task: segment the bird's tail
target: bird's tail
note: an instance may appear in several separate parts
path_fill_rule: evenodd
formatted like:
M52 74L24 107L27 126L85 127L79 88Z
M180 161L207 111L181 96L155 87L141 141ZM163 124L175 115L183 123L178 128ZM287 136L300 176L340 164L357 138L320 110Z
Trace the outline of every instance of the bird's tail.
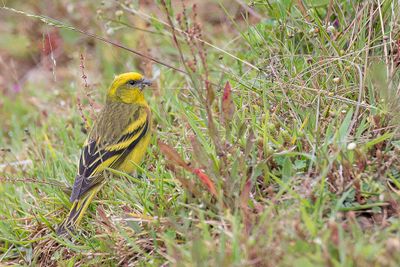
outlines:
M63 235L72 233L83 217L84 213L87 209L90 203L93 198L101 188L103 184L99 184L101 185L97 186L90 191L81 198L74 201L67 217L58 227L56 233L57 231L57 235Z

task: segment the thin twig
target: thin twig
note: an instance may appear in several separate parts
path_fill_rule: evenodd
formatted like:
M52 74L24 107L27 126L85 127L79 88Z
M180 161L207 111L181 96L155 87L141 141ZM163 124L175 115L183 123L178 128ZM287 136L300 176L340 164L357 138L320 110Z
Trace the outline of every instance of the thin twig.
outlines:
M154 58L143 53L132 49L125 46L114 41L110 40L98 35L94 34L73 26L67 24L56 19L41 15L31 14L13 8L7 7L0 7L2 9L26 16L31 17L38 19L51 26L68 29L74 31L78 32L82 34L93 38L112 45L147 59L169 68L182 73L187 74L187 72Z

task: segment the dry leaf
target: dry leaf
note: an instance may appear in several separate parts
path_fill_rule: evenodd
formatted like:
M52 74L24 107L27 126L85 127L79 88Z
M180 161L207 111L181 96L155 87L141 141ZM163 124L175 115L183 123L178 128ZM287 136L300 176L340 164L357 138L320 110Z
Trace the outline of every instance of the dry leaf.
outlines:
M214 184L208 176L201 170L197 168L195 170L194 168L192 172L197 175L197 176L201 181L209 190L214 196L217 196L217 193Z
M177 165L180 166L196 175L200 180L208 189L214 196L217 196L217 193L214 184L208 176L201 170L197 168L193 168L188 165L173 148L159 140L158 139L158 144L161 151L166 157L168 160ZM189 182L182 179L179 179L183 186L190 190L191 192L194 187L194 185Z
M158 145L162 153L165 155L168 160L176 164L177 165L182 167L189 171L191 171L191 169L188 165L180 156L176 151L175 149L166 144L159 140L158 141Z

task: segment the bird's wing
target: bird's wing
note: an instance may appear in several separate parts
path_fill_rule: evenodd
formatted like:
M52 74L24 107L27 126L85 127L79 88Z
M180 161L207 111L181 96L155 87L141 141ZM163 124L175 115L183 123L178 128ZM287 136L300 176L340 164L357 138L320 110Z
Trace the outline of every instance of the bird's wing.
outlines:
M94 139L88 140L82 150L79 164L78 173L76 177L70 199L71 203L72 202L82 197L86 193L96 186L103 182L104 178L102 172L107 168L112 168L117 166L125 160L128 155L143 138L149 129L149 120L148 115L144 114L145 117L139 118L130 124L120 136L113 141L109 142L105 145L101 145L99 140Z

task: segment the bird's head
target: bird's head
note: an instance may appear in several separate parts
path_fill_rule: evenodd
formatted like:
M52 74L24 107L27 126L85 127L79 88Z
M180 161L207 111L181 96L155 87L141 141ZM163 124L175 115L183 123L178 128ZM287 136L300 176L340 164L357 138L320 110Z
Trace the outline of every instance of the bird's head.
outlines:
M107 95L107 100L115 102L121 102L129 104L145 104L144 96L142 91L144 87L151 85L150 80L145 79L141 74L134 72L130 72L128 73L124 73L116 76L109 89Z

